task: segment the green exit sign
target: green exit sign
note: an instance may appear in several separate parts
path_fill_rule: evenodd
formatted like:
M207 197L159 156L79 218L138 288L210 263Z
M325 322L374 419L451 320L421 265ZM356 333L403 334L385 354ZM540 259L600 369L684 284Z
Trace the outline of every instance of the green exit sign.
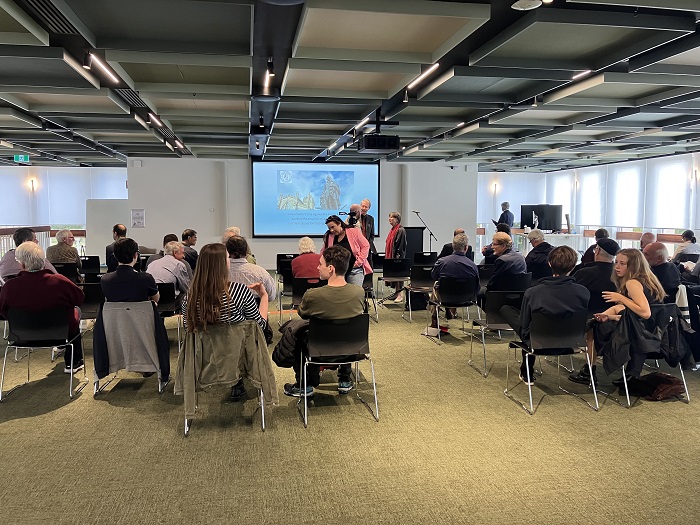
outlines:
M17 162L28 163L30 160L30 156L28 155L14 155L14 161Z

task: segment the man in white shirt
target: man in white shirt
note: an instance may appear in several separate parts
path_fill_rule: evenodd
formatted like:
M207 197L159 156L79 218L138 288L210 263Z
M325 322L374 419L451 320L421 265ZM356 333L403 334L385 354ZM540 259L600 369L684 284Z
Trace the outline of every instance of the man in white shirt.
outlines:
M176 300L176 307L179 309L184 296L188 291L191 279L189 265L184 262L185 255L183 244L177 241L170 241L164 247L164 256L154 261L149 264L146 271L154 277L156 283L172 283L175 285Z
M268 295L269 300L272 301L276 298L276 288L275 283L268 271L256 264L252 264L245 258L249 251L246 239L240 236L231 236L226 242L226 248L229 255L230 278L231 282L235 282L247 285L258 283L262 283Z

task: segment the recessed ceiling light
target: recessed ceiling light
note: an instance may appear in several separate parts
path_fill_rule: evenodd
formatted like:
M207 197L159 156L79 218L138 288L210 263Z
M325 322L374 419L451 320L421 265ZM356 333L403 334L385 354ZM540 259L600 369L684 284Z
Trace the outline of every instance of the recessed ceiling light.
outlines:
M515 10L524 11L535 9L542 5L542 0L518 0L512 4L511 8Z

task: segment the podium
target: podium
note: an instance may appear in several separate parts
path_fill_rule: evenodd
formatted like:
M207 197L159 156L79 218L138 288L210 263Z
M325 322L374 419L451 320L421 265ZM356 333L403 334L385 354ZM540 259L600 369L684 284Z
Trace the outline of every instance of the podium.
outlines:
M412 261L414 260L414 254L417 252L423 252L423 242L425 226L409 226L411 227L403 226L406 232L407 242L406 257Z

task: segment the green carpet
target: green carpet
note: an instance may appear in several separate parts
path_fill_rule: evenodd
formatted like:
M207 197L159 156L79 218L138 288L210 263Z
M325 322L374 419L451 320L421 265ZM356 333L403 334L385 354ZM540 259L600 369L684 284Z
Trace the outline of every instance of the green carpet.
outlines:
M293 399L281 395L282 384L294 380L291 369L276 369L281 404L268 412L268 429L262 434L252 387L246 403L229 403L225 389L200 395L200 406L189 437L184 438L182 398L172 395L172 387L158 396L156 379L124 373L95 399L90 385L71 402L61 360L51 365L47 350L32 355L32 382L13 392L0 406L0 460L5 478L0 500L0 522L9 524L62 523L238 523L242 524L323 523L425 524L430 523L550 523L554 524L697 523L693 493L700 477L694 458L699 458L700 372L687 372L692 403L677 401L656 403L640 400L629 410L603 398L598 414L556 389L556 367L543 361L544 375L534 388L535 402L547 393L533 417L504 396L507 345L490 338L487 353L492 373L485 379L467 364L470 339L459 331L460 321L451 321L451 333L440 347L421 335L426 312L418 312L412 325L402 320L397 305L380 310L380 323L371 325L371 347L377 375L381 419L378 424L354 395L338 396L333 372L327 371L310 409L309 427L304 430ZM25 380L26 359L16 363L9 358L5 390ZM85 338L87 365L91 367L91 336ZM585 386L570 384L562 375L562 381L592 399ZM600 376L602 389L612 390L611 377ZM528 390L521 384L515 392L524 401ZM168 320L171 342L176 339L173 320ZM371 389L365 384L362 391L371 400ZM173 370L178 352L173 344Z

